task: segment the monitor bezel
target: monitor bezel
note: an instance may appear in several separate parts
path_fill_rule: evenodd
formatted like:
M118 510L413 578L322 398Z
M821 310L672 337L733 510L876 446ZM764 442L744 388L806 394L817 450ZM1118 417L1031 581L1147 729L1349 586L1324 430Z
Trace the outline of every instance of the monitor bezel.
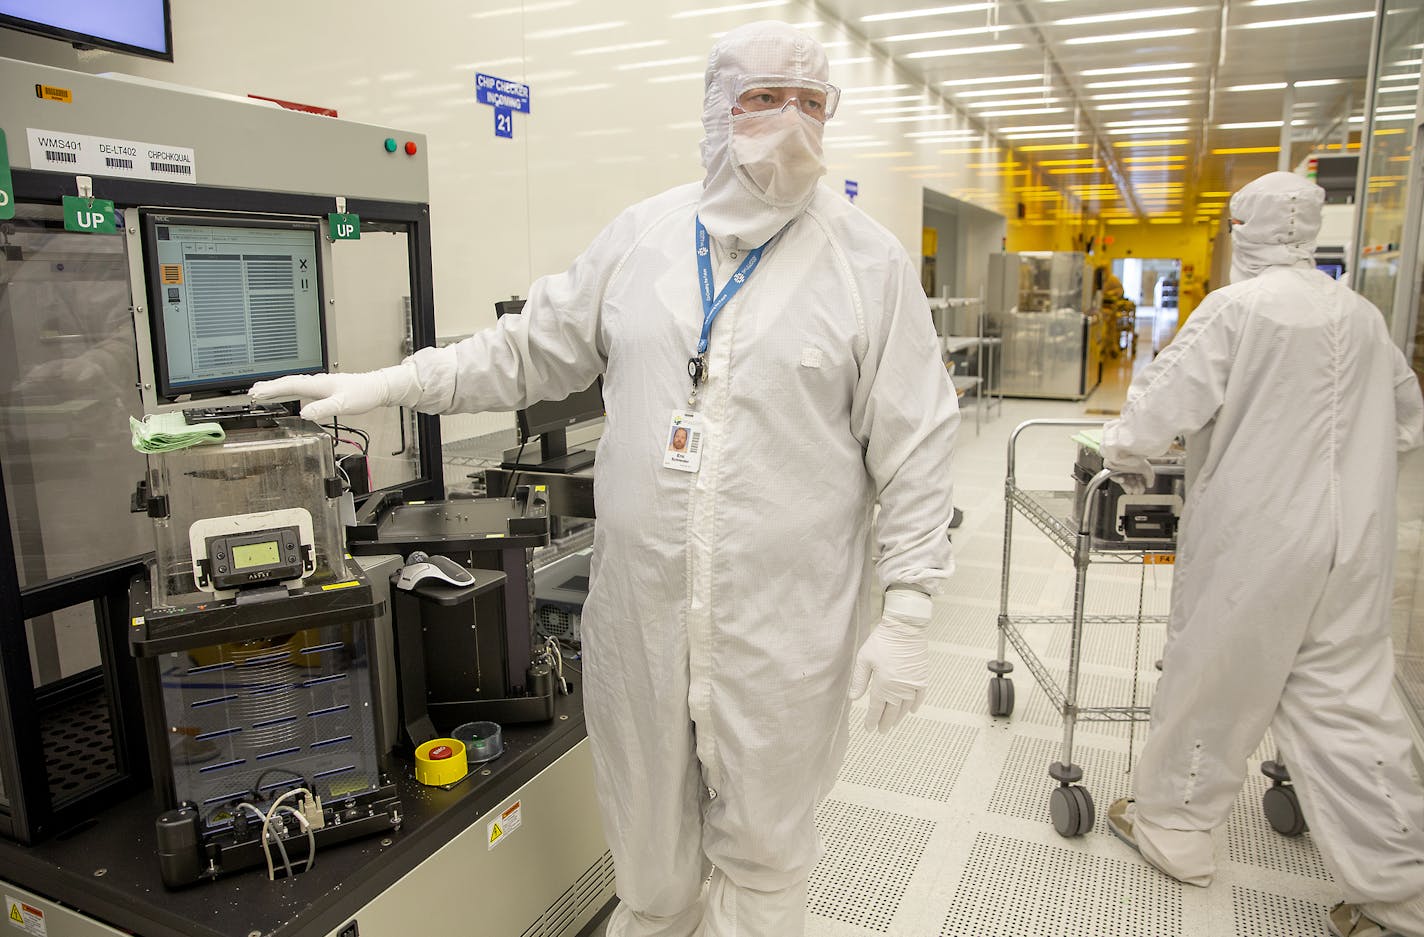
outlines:
M528 407L516 409L516 419L520 442L525 442L534 437L561 430L577 425L604 418L606 414L606 404L603 400L602 387L602 374L588 387L574 391L557 401L540 400L533 403ZM557 421L549 419L537 423L530 418L529 410L539 407L543 404L561 403L569 396L585 393L596 385L601 406L597 415L579 415L569 418L561 418ZM521 314L526 301L522 299L501 300L495 303L497 319L506 315Z
M191 397L245 394L255 381L293 374L316 374L331 370L325 294L325 275L320 224L317 219L291 216L176 212L157 210L140 212L144 256L143 261L144 275L151 313L149 318L157 396L172 401L184 396ZM317 295L317 316L321 347L320 365L309 368L175 384L170 377L166 338L166 321L157 250L157 227L164 224L215 227L272 229L307 231L312 235L316 262L315 279Z
M162 0L163 10L165 50L161 51L141 46L132 45L93 34L69 30L38 20L33 20L7 13L0 13L0 27L6 27L34 35L66 42L80 48L102 49L170 62L174 62L171 8L171 0Z

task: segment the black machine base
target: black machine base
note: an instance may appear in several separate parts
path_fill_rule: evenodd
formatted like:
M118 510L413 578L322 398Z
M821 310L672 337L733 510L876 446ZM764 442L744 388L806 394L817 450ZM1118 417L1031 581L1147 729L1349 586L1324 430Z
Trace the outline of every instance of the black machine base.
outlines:
M224 875L267 864L261 841L261 824L253 817L235 813L235 822L218 830L206 829L198 811L187 805L161 814L155 822L159 862L164 885L174 889L216 879ZM401 808L394 786L388 784L358 799L323 807L321 828L312 830L316 851L337 843L398 829L402 821ZM277 829L280 842L293 869L306 864L310 846L306 831L280 814L268 829ZM269 844L275 866L279 851L275 842Z

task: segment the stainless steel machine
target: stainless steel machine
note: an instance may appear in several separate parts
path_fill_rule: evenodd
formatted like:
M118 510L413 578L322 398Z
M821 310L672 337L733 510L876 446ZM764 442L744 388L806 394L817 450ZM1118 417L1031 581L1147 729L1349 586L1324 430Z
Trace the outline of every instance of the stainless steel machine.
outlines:
M1008 252L990 255L987 301L988 331L1002 339L1001 391L1005 396L1043 398L1082 399L1095 389L1100 380L1101 347L1100 320L1092 314L1095 309L1085 255L1075 252Z

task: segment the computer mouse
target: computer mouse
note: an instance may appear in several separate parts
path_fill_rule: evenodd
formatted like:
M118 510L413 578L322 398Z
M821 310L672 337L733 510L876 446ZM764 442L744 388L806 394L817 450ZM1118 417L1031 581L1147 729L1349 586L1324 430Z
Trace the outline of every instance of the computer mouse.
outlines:
M429 555L418 551L412 553L401 570L396 584L397 588L408 590L423 582L433 581L459 587L468 586L474 583L474 576L470 571L451 558L439 555Z

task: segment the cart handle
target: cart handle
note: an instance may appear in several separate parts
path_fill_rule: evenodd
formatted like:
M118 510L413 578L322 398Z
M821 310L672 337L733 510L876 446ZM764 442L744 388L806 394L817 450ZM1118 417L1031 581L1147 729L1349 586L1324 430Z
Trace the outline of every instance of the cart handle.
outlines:
M1029 420L1020 424L1013 430L1008 444L1007 465L1007 481L1012 484L1015 478L1016 448L1020 434L1031 427L1051 426L1064 427L1076 427L1105 426L1107 421L1103 420L1075 419L1065 418L1046 418Z

